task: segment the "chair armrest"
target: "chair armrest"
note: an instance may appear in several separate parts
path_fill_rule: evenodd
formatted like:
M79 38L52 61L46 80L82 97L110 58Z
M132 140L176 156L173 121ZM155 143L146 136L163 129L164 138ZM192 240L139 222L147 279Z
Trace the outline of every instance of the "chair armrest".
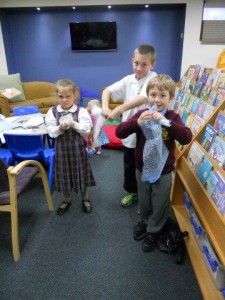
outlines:
M0 114L2 114L6 117L9 117L10 115L10 108L9 103L7 98L0 94Z
M17 195L16 194L16 176L27 166L33 166L37 168L38 170L38 175L41 177L44 188L45 194L47 199L48 207L48 208L51 212L53 209L53 202L51 194L45 169L44 168L38 161L32 160L26 160L21 162L15 166L10 166L7 170L9 182L10 192L10 199L14 199Z

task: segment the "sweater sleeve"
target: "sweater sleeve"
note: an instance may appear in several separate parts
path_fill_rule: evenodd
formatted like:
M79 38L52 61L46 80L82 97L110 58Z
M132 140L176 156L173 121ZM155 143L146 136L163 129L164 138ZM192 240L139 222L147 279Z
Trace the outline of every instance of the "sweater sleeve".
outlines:
M169 133L173 138L173 139L178 141L181 145L185 145L191 142L192 138L193 135L191 130L189 129L191 128L186 127L182 121L179 115L174 113L172 119L168 116L169 121L170 119L171 126L167 128L167 129Z
M137 133L140 129L139 125L138 125L137 121L140 115L143 110L138 112L137 113L126 121L123 122L116 127L116 129L115 133L117 137L122 139L126 138L130 135L134 133Z

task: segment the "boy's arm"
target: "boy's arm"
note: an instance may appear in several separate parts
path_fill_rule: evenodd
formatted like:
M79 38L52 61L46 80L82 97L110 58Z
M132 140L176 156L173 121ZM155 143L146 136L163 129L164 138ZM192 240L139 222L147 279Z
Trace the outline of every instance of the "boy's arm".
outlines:
M108 117L111 111L109 108L109 100L110 102L111 93L109 89L107 88L105 88L102 93L102 114L104 117Z
M117 119L122 115L122 113L128 110L139 106L147 103L147 99L143 96L137 96L131 100L118 106L109 114L108 119L112 120Z

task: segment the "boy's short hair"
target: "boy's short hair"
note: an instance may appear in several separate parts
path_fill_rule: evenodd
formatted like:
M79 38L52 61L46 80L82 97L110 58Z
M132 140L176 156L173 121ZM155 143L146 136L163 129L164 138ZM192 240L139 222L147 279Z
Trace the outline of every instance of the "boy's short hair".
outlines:
M170 97L170 99L173 99L175 95L175 92L176 84L172 78L168 75L164 74L160 74L155 77L154 77L150 80L149 81L147 85L146 92L148 97L149 90L155 87L156 87L161 91L165 90L169 91Z
M155 48L153 46L146 44L141 44L143 45L139 45L134 51L134 55L133 53L134 56L137 52L138 53L141 55L145 55L149 56L149 57L151 60L153 64L156 60L156 56L157 54Z

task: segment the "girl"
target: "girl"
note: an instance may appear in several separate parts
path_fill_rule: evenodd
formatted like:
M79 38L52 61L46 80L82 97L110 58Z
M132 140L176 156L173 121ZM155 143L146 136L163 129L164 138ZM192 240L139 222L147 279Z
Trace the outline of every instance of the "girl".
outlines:
M86 109L82 108L78 108L77 104L79 96L79 90L75 85L73 81L64 79L57 81L55 86L56 90L56 96L59 104L51 108L48 112L45 121L49 136L56 139L55 148L55 190L63 193L63 201L57 211L57 215L63 215L65 211L69 208L71 204L70 193L73 191L77 193L81 190L82 200L82 207L86 213L90 213L92 209L91 203L88 197L88 187L95 186L95 182L90 165L87 158L85 149L86 145L84 138L90 131L93 125L90 117Z

